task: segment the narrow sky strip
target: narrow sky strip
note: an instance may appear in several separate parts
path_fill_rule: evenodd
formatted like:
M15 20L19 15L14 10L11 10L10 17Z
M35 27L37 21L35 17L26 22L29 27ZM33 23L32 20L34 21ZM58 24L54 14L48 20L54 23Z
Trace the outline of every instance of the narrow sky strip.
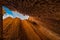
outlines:
M5 6L1 7L5 10L7 15L13 15L11 10Z
M18 13L20 12L15 11L11 11L10 9L5 6L1 7L4 9L6 13L3 15L3 19L7 18L8 17L12 17L13 18L17 17L23 20L26 19L30 18L29 17L28 15L23 16L25 15Z

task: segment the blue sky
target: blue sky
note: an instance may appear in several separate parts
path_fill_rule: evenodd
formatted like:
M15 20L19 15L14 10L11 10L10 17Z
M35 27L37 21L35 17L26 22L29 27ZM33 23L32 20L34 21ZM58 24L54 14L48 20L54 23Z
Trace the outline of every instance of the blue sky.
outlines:
M17 17L23 20L26 19L30 18L29 17L28 15L23 16L25 15L18 13L20 12L15 11L11 11L10 9L5 6L1 7L3 8L6 13L6 14L3 15L3 19L4 19L10 16L10 17L14 18Z

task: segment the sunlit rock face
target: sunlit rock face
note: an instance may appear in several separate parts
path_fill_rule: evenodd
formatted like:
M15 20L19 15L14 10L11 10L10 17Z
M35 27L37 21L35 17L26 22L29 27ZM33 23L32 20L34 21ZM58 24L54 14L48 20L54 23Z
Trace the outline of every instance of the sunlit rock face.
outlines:
M28 21L29 20L32 22L36 22L38 25L40 23L44 25L44 27L45 27L56 33L60 36L60 21L58 20L52 19L46 18L48 19L43 19L43 20L36 17L29 17Z
M22 20L16 17L16 18L11 18L11 17L9 17L3 20L3 38L4 40L60 40L60 38L58 34L54 33L54 31L51 31L49 28L45 27L45 25L43 25L44 23L41 22L39 21L39 22L36 22L37 20L34 18L33 17L30 17L28 20ZM33 20L31 21L31 20ZM33 18L33 19L32 18ZM36 21L35 20L36 20Z

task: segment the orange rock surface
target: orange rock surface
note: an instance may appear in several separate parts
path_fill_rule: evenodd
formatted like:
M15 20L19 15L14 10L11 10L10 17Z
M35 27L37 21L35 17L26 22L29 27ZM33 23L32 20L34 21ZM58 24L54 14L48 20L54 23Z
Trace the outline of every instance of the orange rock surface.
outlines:
M45 25L43 25L44 23L37 20L36 20L36 18L33 17L31 17L28 20L22 20L18 18L11 18L11 17L9 17L3 20L3 38L4 40L60 40L60 38L58 34L54 33L54 31L51 31L49 28L45 27ZM32 18L33 18L33 19ZM34 19L34 20L33 20ZM53 30L54 30L54 29Z

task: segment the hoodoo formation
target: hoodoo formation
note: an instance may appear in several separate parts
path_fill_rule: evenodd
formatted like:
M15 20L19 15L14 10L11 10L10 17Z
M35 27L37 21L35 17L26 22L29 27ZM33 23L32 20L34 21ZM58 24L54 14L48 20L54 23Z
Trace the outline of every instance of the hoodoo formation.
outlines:
M17 11L25 15L25 14L30 16L31 17L27 20L22 20L18 18L14 18L14 19L9 17L3 20L3 39L8 40L60 40L60 0L17 0L19 1L15 0L7 0L0 2L5 6L6 6L10 9L14 11Z

